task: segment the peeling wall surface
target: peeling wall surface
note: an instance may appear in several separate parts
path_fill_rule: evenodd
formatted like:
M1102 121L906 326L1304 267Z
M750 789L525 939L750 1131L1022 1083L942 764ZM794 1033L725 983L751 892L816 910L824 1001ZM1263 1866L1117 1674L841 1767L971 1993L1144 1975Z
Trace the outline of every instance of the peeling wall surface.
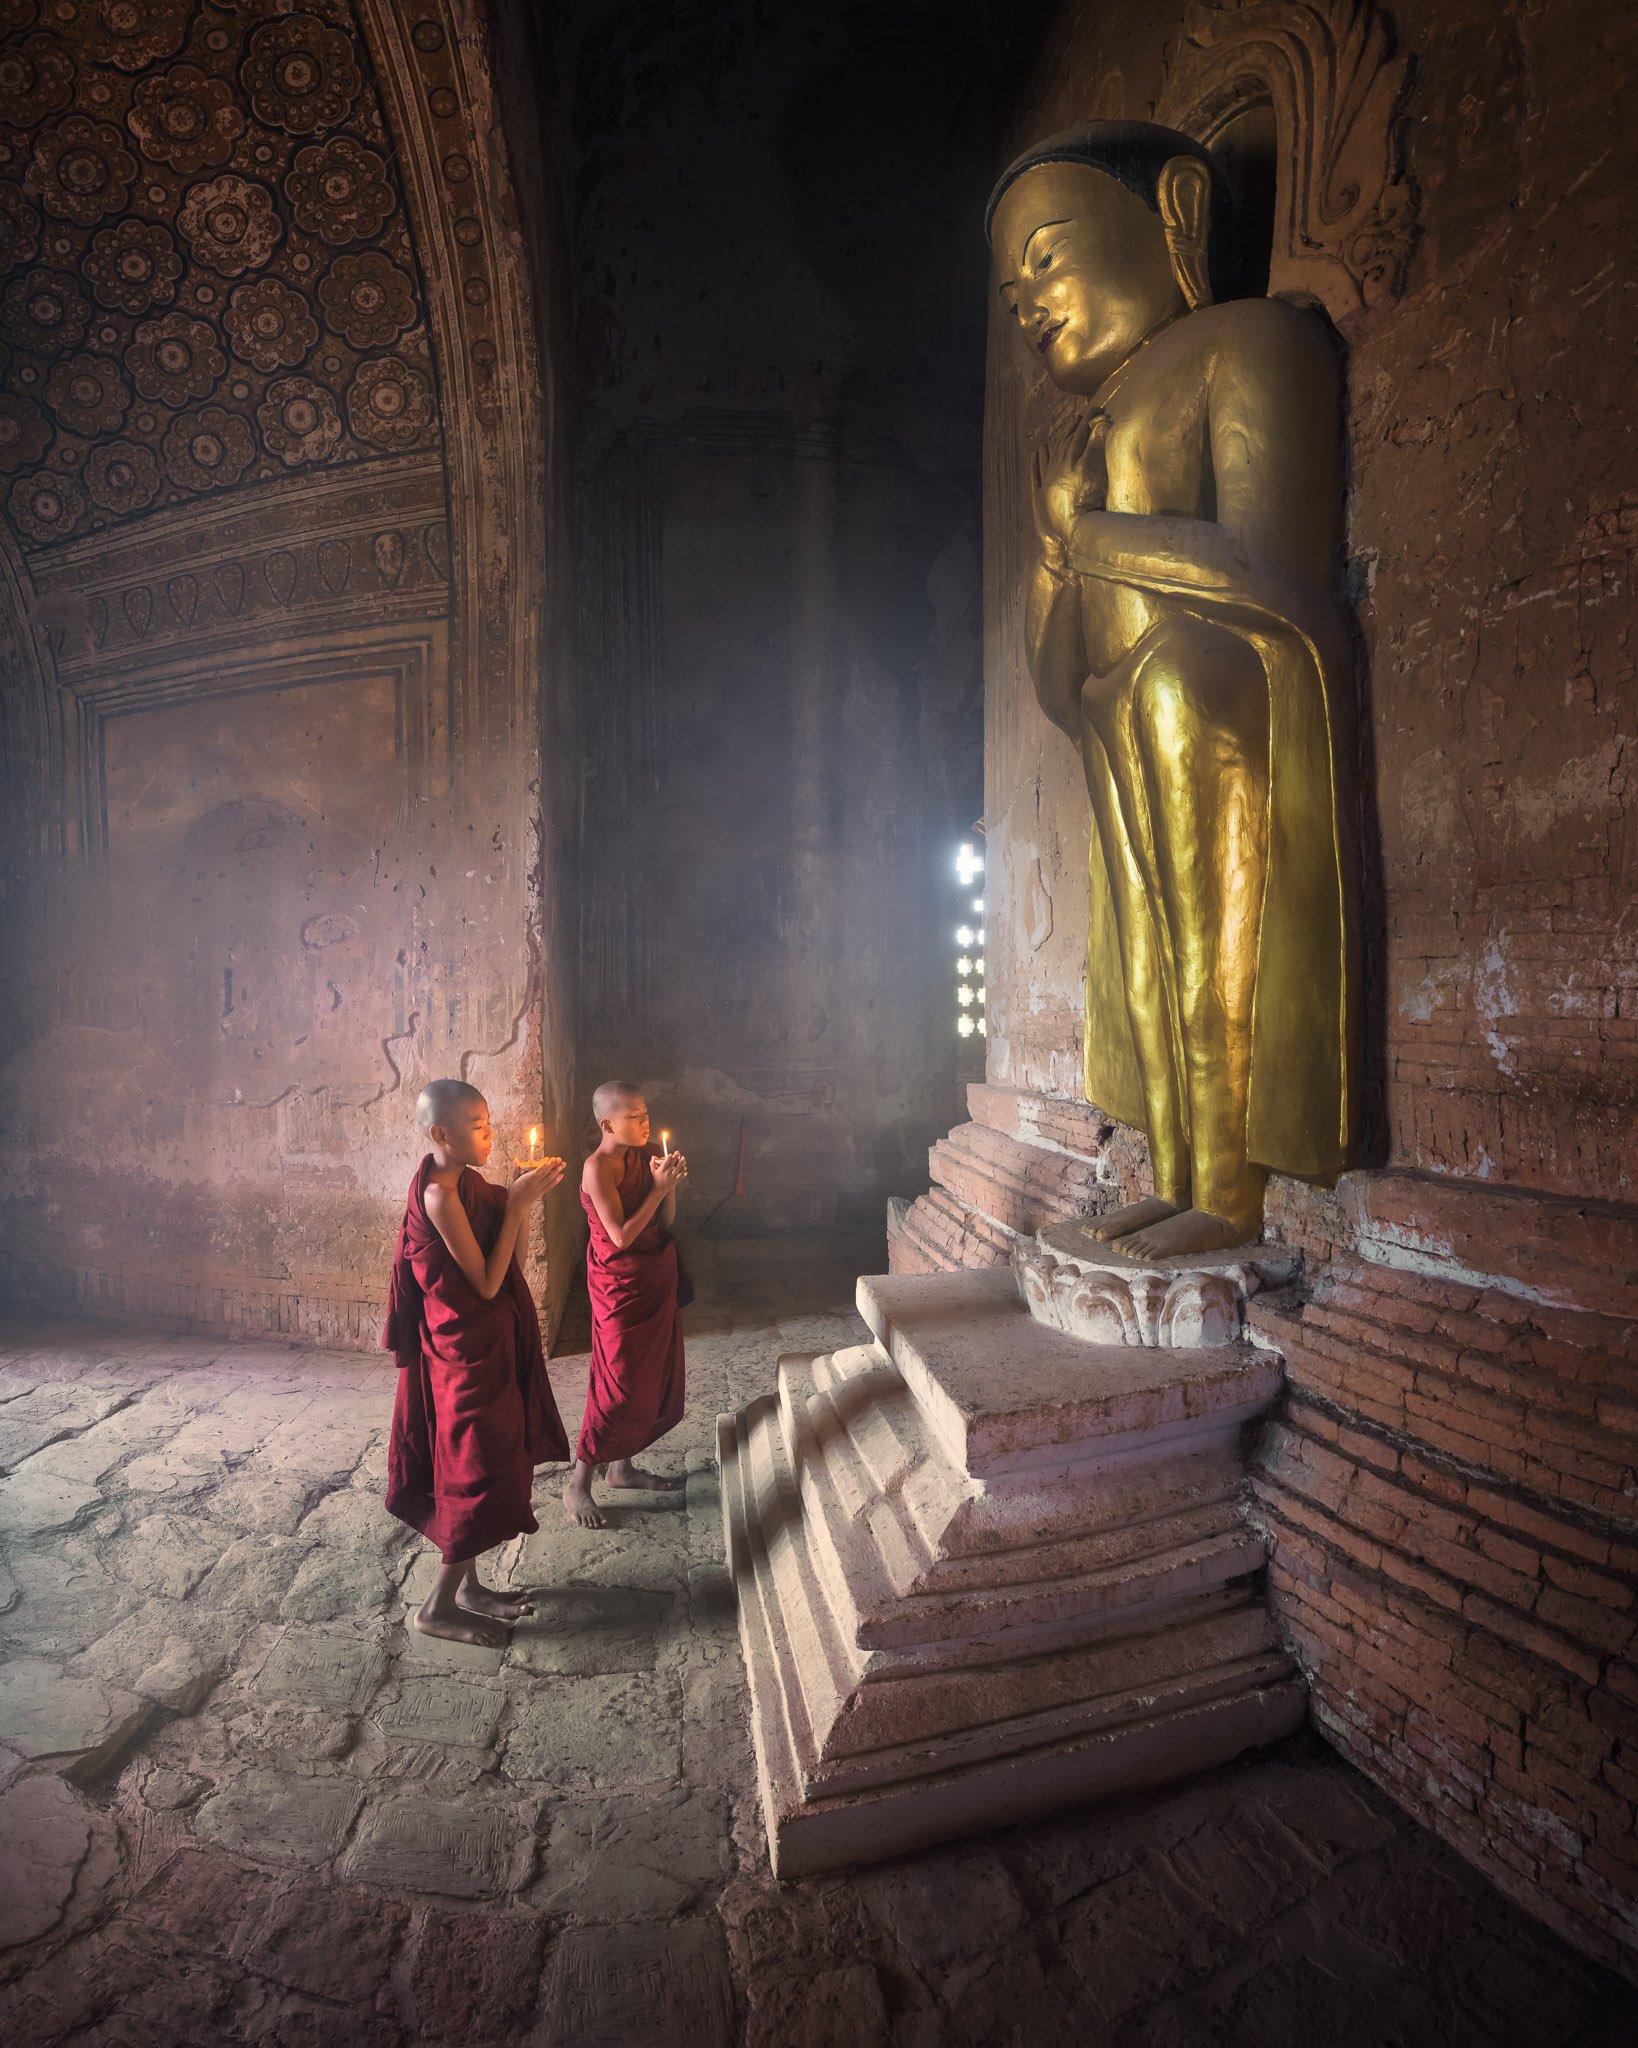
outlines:
M580 669L584 718L581 1040L586 1079L623 1074L641 1083L691 1159L684 1222L728 1194L744 1118L750 1201L775 1226L880 1216L885 1195L919 1181L923 1150L958 1108L951 935L960 901L950 862L981 806L978 624L984 251L981 232L999 44L982 5L769 10L737 0L693 9L579 0L560 9L559 62L576 151L573 204L582 395L576 444Z
M8 1291L168 1319L373 1343L397 1215L420 1148L412 1103L425 1078L461 1072L489 1094L503 1156L563 1109L541 1073L543 904L540 805L544 441L531 311L481 12L464 0L330 0L310 13L160 1L131 10L8 9L0 98L0 440L8 863L0 1086L10 1169L0 1220Z
M1062 8L1010 130L1011 149L1088 117L1154 118L1213 66L1228 103L1274 110L1278 171L1307 217L1282 259L1319 277L1346 350L1351 468L1346 584L1361 638L1368 1065L1365 1156L1335 1190L1271 1183L1265 1224L1307 1254L1301 1286L1253 1303L1255 1334L1285 1359L1286 1403L1261 1449L1254 1516L1269 1542L1272 1605L1309 1683L1315 1727L1510 1894L1592 1953L1638 1977L1638 1207L1638 915L1634 909L1632 564L1638 536L1630 381L1638 291L1627 228L1638 146L1625 106L1638 70L1638 20L1589 0L1442 0L1388 20L1362 0L1091 0ZM903 1271L1004 1263L1020 1235L1148 1190L1144 1141L1080 1099L1088 814L1078 760L1037 708L1022 659L1027 455L1062 403L993 319L986 424L985 673L991 1020L987 1084L969 1090L969 1118L932 1149L932 1190L890 1218L892 1264ZM1329 182L1310 145L1328 131L1348 160ZM1374 122L1379 204L1361 195Z

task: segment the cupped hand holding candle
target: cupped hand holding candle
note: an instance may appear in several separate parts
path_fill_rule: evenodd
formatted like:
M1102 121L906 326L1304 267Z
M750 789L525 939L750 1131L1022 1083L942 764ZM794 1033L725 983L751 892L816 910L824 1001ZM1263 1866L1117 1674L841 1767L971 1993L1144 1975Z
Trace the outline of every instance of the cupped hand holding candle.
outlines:
M528 1158L514 1158L514 1164L520 1174L541 1175L542 1192L561 1181L565 1163L559 1158L542 1156L539 1151L541 1131L540 1126L530 1126L528 1134ZM554 1169L549 1175L546 1169Z

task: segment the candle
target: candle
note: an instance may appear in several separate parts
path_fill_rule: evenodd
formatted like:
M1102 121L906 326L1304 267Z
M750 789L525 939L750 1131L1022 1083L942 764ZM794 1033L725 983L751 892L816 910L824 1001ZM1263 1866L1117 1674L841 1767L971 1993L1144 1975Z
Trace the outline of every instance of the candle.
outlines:
M669 1157L669 1130L662 1129L661 1133L662 1143L662 1157Z
M514 1159L515 1166L521 1170L531 1170L545 1163L539 1153L540 1127L531 1125L528 1132L528 1148L529 1156L525 1159Z

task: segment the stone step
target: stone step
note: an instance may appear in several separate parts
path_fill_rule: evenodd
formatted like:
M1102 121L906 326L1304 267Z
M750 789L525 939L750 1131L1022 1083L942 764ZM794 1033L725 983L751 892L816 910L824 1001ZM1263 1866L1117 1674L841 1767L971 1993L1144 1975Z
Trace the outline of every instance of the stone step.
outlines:
M739 1540L746 1544L773 1635L791 1672L792 1713L799 1699L798 1730L829 1727L856 1681L857 1670L814 1571L803 1530L801 1496L784 1455L775 1397L764 1397L741 1412L735 1432L736 1486L744 1514Z
M1125 1456L1152 1457L1162 1445L1191 1449L1234 1439L1242 1423L1265 1408L1278 1391L1283 1371L1278 1355L1244 1343L1189 1350L1086 1343L1030 1318L1010 1273L966 1272L960 1274L867 1276L857 1283L859 1313L910 1388L930 1433L953 1466L977 1478L1068 1468L1086 1470ZM997 1384L996 1359L1006 1359L1005 1383Z
M866 1493L850 1457L851 1441L824 1392L813 1392L813 1369L789 1358L781 1361L779 1418L785 1458L801 1490L810 1555L838 1629L860 1653L944 1642L1040 1630L1055 1644L1103 1627L1110 1612L1177 1602L1258 1567L1261 1548L1243 1526L1232 1497L1179 1513L1152 1516L1120 1530L1088 1532L1075 1541L993 1554L989 1571L978 1556L968 1557L953 1584L927 1585L930 1559L910 1538L891 1496Z
M1063 1697L1050 1704L1035 1703L1051 1689L1038 1669L1024 1674L1004 1666L900 1682L917 1689L918 1697L884 1694L884 1686L863 1686L834 1732L825 1754L803 1780L807 1800L901 1782L932 1769L948 1770L1107 1731L1291 1679L1293 1666L1282 1645L1272 1640L1266 1648L1213 1663L1191 1657L1175 1673L1137 1672L1123 1688L1095 1667L1075 1668L1067 1659L1055 1660L1050 1678L1063 1680ZM1177 1628L1164 1637L1166 1648L1186 1653L1196 1648L1189 1630ZM993 1710L1008 1695L1030 1703L1025 1711L1007 1715Z
M859 1680L844 1699L830 1683L815 1687L804 1668L813 1640L812 1590L793 1630L786 1598L800 1579L775 1565L779 1539L792 1529L788 1491L759 1480L743 1420L718 1420L725 1512L742 1604L758 1727L758 1751L789 1771L808 1798L896 1780L911 1772L989 1758L1008 1746L1031 1748L1282 1680L1290 1671L1265 1609L1249 1602L1243 1586L1223 1595L1235 1603L1224 1612L1188 1602L1147 1618L1152 1625L1041 1654L1039 1644L1020 1645L1012 1631L971 1637L960 1664L907 1668L883 1657L861 1660ZM773 1421L764 1402L752 1429L765 1431Z
M962 1556L946 1574L891 1492L868 1490L850 1433L854 1417L842 1422L827 1391L817 1388L817 1365L784 1357L780 1362L780 1418L786 1459L801 1487L815 1558L834 1618L861 1651L897 1646L926 1618L940 1637L948 1632L947 1616L972 1633L979 1606L1003 1604L1021 1625L1040 1614L1068 1615L1079 1601L1090 1615L1137 1595L1138 1581L1149 1581L1154 1599L1176 1598L1180 1572L1195 1590L1203 1560L1220 1550L1224 1578L1244 1570L1247 1546L1234 1492L1172 1511L1152 1511L1119 1528L1082 1528L1071 1539L999 1549L993 1525L984 1551ZM980 1489L957 1481L934 1452L922 1452L939 1471L950 1510ZM884 1361L869 1386L898 1377ZM1148 1475L1163 1486L1163 1468Z

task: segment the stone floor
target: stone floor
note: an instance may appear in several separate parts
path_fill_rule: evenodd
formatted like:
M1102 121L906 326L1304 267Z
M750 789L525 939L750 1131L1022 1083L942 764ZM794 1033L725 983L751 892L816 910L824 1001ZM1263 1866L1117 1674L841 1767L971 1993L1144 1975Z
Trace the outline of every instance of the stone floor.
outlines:
M411 2041L775 2048L943 2048L943 2044L1429 2048L1429 2043L1611 2048L1638 2038L1638 1997L1536 1928L1312 1740L1159 1795L835 1879L779 1888L766 1874L711 1452L715 1414L770 1384L776 1353L853 1341L849 1274L880 1261L879 1243L818 1239L699 1247L701 1303L690 1312L690 1418L659 1462L688 1472L686 1495L617 1510L602 1534L568 1529L541 1474L541 1533L505 1553L503 1577L543 1589L507 1654L432 1647L403 1627L428 1561L379 1505L393 1380L387 1359L0 1321L0 2038L9 2044L331 2044L378 2048ZM552 1371L565 1415L578 1415L586 1369L573 1337Z

